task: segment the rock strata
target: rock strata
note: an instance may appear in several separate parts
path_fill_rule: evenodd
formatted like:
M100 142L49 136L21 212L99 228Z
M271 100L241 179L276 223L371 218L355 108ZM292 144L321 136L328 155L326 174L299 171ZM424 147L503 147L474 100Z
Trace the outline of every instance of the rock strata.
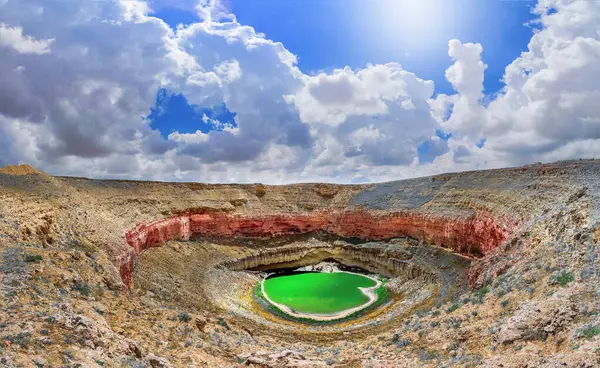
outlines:
M120 273L124 282L131 286L131 276L132 264L139 253L148 248L159 246L170 240L187 240L193 237L209 236L214 237L246 237L269 238L320 231L344 237L352 237L369 240L378 240L406 236L432 244L448 248L468 257L484 255L492 251L510 235L514 227L518 227L518 222L511 222L506 219L496 220L489 212L476 212L467 216L463 214L456 217L441 216L430 213L400 212L389 213L354 210L332 211L318 211L300 213L264 215L255 216L230 214L222 212L207 212L199 214L183 215L139 225L126 233L127 242L135 251L124 260L119 260Z

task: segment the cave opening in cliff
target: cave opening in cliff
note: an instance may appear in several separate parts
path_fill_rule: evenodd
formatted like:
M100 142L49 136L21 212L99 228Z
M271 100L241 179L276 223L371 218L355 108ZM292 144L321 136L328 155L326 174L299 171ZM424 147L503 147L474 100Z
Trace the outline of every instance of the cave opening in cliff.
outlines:
M327 258L310 255L303 259L299 259L294 262L279 262L267 263L253 267L249 267L247 271L255 271L267 273L272 276L281 276L300 273L298 272L348 272L367 275L373 273L366 269L350 262L344 262L343 258L340 259L332 257L327 257Z

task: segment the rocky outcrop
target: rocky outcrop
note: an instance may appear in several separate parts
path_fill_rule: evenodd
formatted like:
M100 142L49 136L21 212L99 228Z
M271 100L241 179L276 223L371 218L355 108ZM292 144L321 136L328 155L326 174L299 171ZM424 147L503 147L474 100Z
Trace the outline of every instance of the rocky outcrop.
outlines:
M418 257L408 248L392 250L379 243L370 243L366 245L354 245L342 242L336 242L336 244L322 243L318 245L300 246L293 246L261 251L257 254L227 261L220 264L219 266L233 270L257 270L266 271L285 268L297 268L317 264L325 260L334 260L346 266L359 267L368 271L394 278L398 277L404 280L420 279L429 283L441 283L445 282L442 272L433 263L420 262ZM456 268L468 268L468 262L463 260L462 267L460 259L455 259Z
M508 344L520 340L526 340L539 339L558 332L572 321L577 314L573 302L566 298L560 298L554 297L546 300L534 300L520 306L518 311L502 326L498 334L497 339L498 343L503 344Z
M43 172L38 170L26 164L22 164L20 165L8 165L4 167L0 168L0 174L4 174L16 176L26 175L30 175L35 174L48 176Z
M412 259L406 259L406 254L375 251L371 248L354 248L346 246L343 253L345 257L355 261L354 265L367 269L371 271L392 277L400 277L404 279L411 279L420 278L432 283L439 281L435 272L421 264L413 262Z
M517 353L497 355L488 358L477 367L482 368L495 368L518 367L553 368L592 368L600 366L600 355L590 352L573 352L566 354L562 353L549 356L542 356L536 353L525 352L523 353Z
M272 250L261 251L257 254L223 262L220 266L234 271L261 268L265 270L276 268L284 268L288 264L294 267L299 267L317 262L327 258L333 257L334 254L333 247L329 245L319 245L321 246L303 247L305 246L295 247L289 247ZM261 267L266 265L266 269Z
M246 364L290 364L294 354L282 353L288 348L307 356L313 354L333 366L525 366L598 367L598 305L600 222L600 161L584 161L460 173L357 186L308 184L277 186L249 184L221 185L104 180L45 176L26 167L0 170L0 292L3 296L0 366L125 365L222 367ZM256 272L238 272L216 267L229 259L257 255L240 263L269 263L268 267L313 263L327 256L381 274L405 274L387 281L393 300L359 319L325 326L299 325L268 313L251 294L261 276ZM178 242L142 253L171 239L194 237L204 237L198 242ZM134 291L118 292L123 280L130 285L136 258ZM466 290L468 268L474 286L487 286L473 293ZM435 274L434 282L422 280L418 273L426 271ZM298 358L298 364L314 366L315 362ZM293 255L286 250L307 244ZM319 240L328 240L330 247L320 247ZM554 276L573 275L559 281ZM344 239L353 236L367 240Z
M340 268L336 262L328 262L324 261L319 263L298 268L297 271L319 272L326 273L330 273L341 272Z
M341 210L337 211L316 211L294 214L277 214L260 216L232 215L220 212L189 215L191 236L213 236L230 237L235 236L258 237L272 237L316 231L323 231L345 237L354 237L371 240L378 240L403 236L407 236L433 244L447 247L466 255L477 255L487 253L501 243L518 223L511 223L503 220L501 224L489 213L482 212L459 215L455 217L438 215L433 213L368 211L354 210Z
M504 241L519 224L504 218L499 221L488 212L471 212L465 211L454 216L423 212L392 212L357 210L336 210L326 211L319 210L302 213L284 213L254 216L226 213L217 211L182 215L146 224L142 224L126 233L127 243L135 250L135 256L146 249L160 245L169 240L186 240L193 236L230 237L249 237L268 238L320 231L345 237L353 237L370 240L378 240L396 237L411 237L428 243L445 247L469 257L487 254ZM132 257L129 262L120 264L121 278L127 284L131 284Z
M266 351L260 351L238 355L238 361L242 361L244 365L263 367L323 367L327 366L326 362L316 357L307 357L295 351L289 350L283 350L282 352L270 353Z

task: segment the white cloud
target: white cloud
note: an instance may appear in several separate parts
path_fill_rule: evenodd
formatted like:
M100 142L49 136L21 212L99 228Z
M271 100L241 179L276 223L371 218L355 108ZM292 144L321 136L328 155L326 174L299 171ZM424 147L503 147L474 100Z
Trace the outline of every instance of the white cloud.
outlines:
M206 142L209 138L207 134L201 132L198 130L194 133L184 133L174 132L168 135L168 139L176 142L188 144L191 143L201 143Z
M506 86L502 95L489 104L485 135L489 135L489 147L509 157L511 162L524 162L525 156L552 157L552 151L565 151L561 146L588 145L590 139L600 139L600 125L595 121L600 115L600 106L597 102L600 97L600 35L597 31L600 23L600 1L540 1L536 9L541 15L541 22L544 28L533 36L529 45L529 51L524 53L506 68L505 78ZM547 9L557 9L556 13L548 15Z
M458 94L451 96L440 94L430 104L434 114L445 130L452 132L456 136L469 135L474 139L480 139L485 121L485 110L479 101L483 96L483 89L484 71L487 66L481 61L482 45L470 43L463 44L458 40L454 39L449 41L449 56L455 61L446 71L446 77ZM442 118L446 116L450 106L452 106L452 113L448 119Z
M204 1L195 8L203 21L174 30L152 15L150 6L144 1L105 2L70 0L55 2L24 0L0 2L0 98L0 163L24 161L55 174L214 181L251 181L284 182L325 180L339 182L383 180L450 171L503 166L531 162L600 155L600 33L600 2L581 0L540 0L536 8L541 29L533 35L528 50L506 67L504 88L489 105L483 106L484 51L478 43L449 42L450 67L445 75L458 93L433 97L434 85L394 63L367 66L360 69L343 68L309 77L296 67L297 57L283 45L241 24L219 1ZM160 87L185 96L189 103L204 107L225 103L235 114L236 127L207 116L202 123L218 127L218 131L186 133L173 131L165 139L141 117L149 115ZM425 142L432 163L419 163L417 149ZM436 128L453 134L447 142L434 135ZM476 145L486 137L484 147Z
M383 136L379 129L377 129L373 124L368 126L362 127L353 132L349 137L351 142L355 144L360 144L366 142L372 142L380 140Z
M23 34L23 30L20 26L12 27L5 23L0 23L0 47L6 47L11 48L22 54L45 54L50 53L50 47L55 40L53 39L37 40L30 36Z
M119 0L120 5L124 8L123 16L126 21L138 21L143 22L147 14L151 12L151 8L149 6L145 1L141 0Z
M214 70L217 75L220 79L222 81L226 83L231 83L242 77L242 71L238 61L234 59L235 60L230 60L224 61L214 66Z
M459 139L472 145L486 137L485 149L472 154L481 156L485 153L487 161L502 165L515 165L538 161L583 157L597 157L597 152L590 149L591 141L600 144L600 124L596 121L600 114L600 106L597 102L600 97L600 35L597 28L600 23L600 2L580 0L567 1L553 0L541 0L535 9L540 16L537 24L542 28L534 34L528 46L528 50L506 67L504 78L505 85L500 94L485 108L481 102L484 65L480 59L482 48L478 45L468 44L464 45L455 40L450 41L449 50L455 62L445 74L458 93L452 96L440 95L429 103L443 128L453 133L453 140ZM464 161L467 150L461 147L459 158ZM441 118L451 109L452 113L448 119Z
M446 70L446 78L460 95L476 100L482 97L484 75L484 71L487 67L481 60L481 54L483 50L482 45L470 43L462 44L459 40L453 39L449 41L449 55L455 62L451 67Z
M219 0L199 0L195 8L196 11L201 20L205 22L233 21L235 20L235 16L229 12L223 3Z
M422 80L412 73L406 71L396 62L383 65L370 65L356 72L352 71L349 67L335 70L330 74L322 73L313 77L305 77L305 85L295 96L287 96L288 102L294 103L303 121L309 123L320 123L334 125L338 125L344 122L348 117L366 115L388 114L391 104L398 104L403 109L408 110L424 108L434 89L433 82Z

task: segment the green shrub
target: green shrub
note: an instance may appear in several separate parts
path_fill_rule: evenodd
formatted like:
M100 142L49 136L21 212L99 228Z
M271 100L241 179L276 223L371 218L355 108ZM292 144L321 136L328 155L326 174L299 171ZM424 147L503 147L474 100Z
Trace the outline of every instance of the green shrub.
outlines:
M40 255L36 254L25 254L24 258L25 262L30 263L35 263L39 262L44 258Z
M435 359L437 359L439 355L436 352L430 351L426 349L420 348L417 352L419 359L423 361L429 361Z
M185 312L181 312L180 314L179 312L178 319L182 322L188 323L191 319L190 315L189 314Z
M575 280L574 276L571 272L563 270L552 273L551 282L554 284L558 284L562 287Z
M488 286L485 286L481 288L476 292L475 291L475 296L476 296L481 299L490 291Z
M588 340L595 336L600 335L600 327L590 325L586 327L581 331L583 336Z
M81 295L86 296L90 296L92 292L92 290L90 286L86 283L77 283L71 287L73 288L71 289L78 291Z
M473 296L474 296L473 300L473 304L482 304L484 299L485 295L490 292L490 290L489 286L484 286L476 291Z
M413 342L409 339L402 339L396 342L396 347L398 348L402 348L408 346L410 346L412 343Z
M457 303L455 303L446 310L447 313L450 313L460 308L461 305Z
M19 333L15 335L5 337L6 340L10 341L10 343L21 346L21 347L26 348L31 342L31 334L27 332L22 332L24 333Z
M216 323L221 326L227 329L228 330L230 330L230 328L226 321L222 317L218 317L220 318L217 318L217 322Z

